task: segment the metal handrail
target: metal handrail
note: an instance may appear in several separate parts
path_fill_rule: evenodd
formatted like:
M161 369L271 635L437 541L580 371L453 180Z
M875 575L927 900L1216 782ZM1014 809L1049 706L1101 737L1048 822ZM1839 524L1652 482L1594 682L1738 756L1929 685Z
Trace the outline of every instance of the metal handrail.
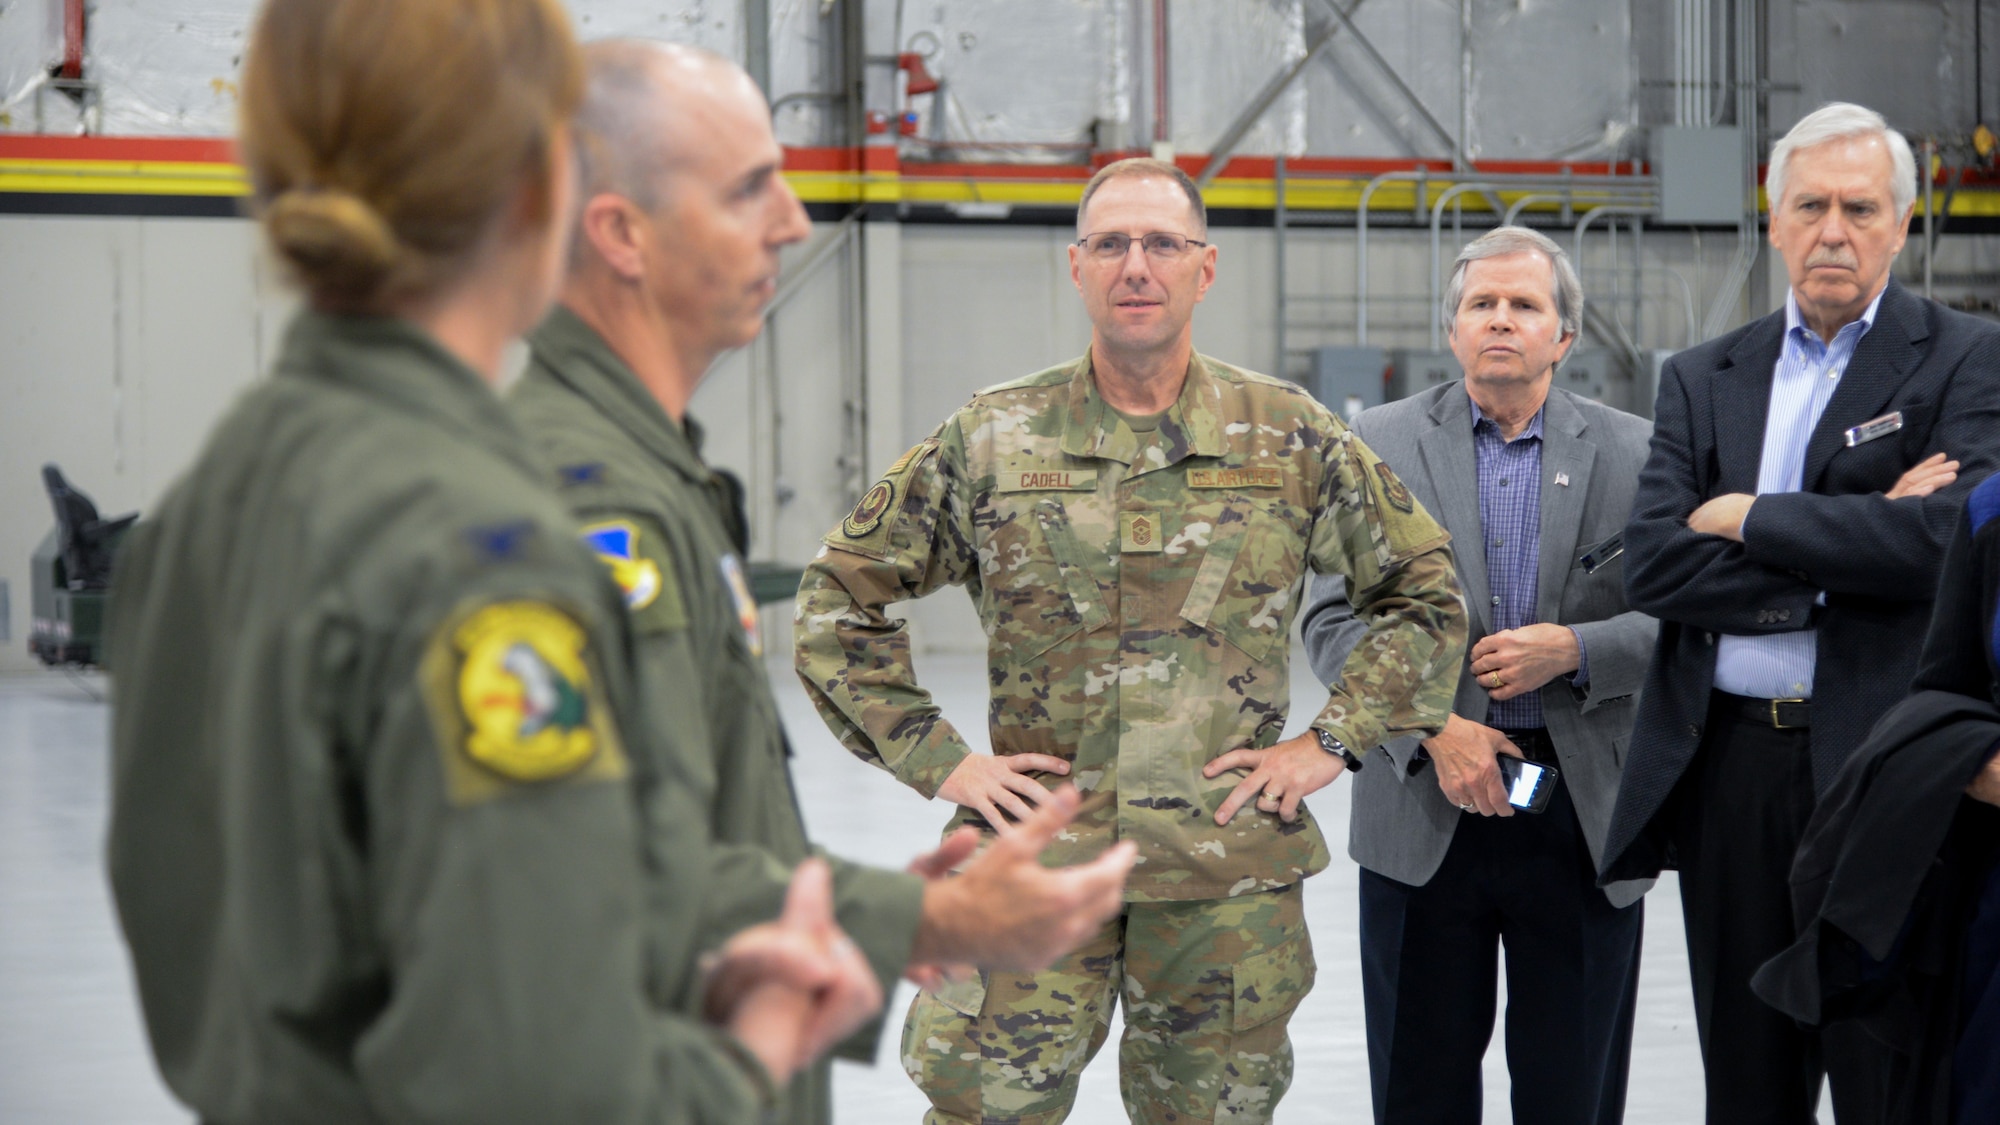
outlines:
M1441 311L1442 284L1440 275L1441 231L1441 219L1446 206L1458 196L1468 191L1493 191L1496 185L1482 181L1468 181L1454 184L1439 195L1432 207L1430 220L1429 291L1432 309ZM1441 345L1441 316L1433 319L1430 331L1429 348L1435 352Z
M1356 319L1357 343L1367 343L1368 303L1368 218L1373 197L1380 187L1393 182L1414 182L1420 185L1417 202L1419 216L1427 199L1426 188L1433 175L1426 167L1411 171L1392 171L1373 177L1364 188L1357 206L1357 302ZM1554 189L1573 194L1577 189L1598 187L1653 188L1658 184L1655 176L1549 175L1526 173L1493 173L1475 177L1480 182L1518 188ZM1451 173L1437 173L1438 178L1456 182Z

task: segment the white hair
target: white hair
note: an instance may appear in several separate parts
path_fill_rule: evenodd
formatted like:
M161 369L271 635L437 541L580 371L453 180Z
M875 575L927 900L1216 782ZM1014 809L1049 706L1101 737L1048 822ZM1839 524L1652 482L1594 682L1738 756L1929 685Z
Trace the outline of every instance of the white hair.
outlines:
M1853 103L1835 102L1824 105L1799 121L1772 149L1766 177L1766 188L1770 209L1775 213L1782 204L1789 159L1798 151L1841 139L1879 136L1888 148L1892 163L1890 187L1894 209L1898 218L1910 211L1918 191L1916 162L1909 144L1902 134L1890 128L1884 118L1873 110Z

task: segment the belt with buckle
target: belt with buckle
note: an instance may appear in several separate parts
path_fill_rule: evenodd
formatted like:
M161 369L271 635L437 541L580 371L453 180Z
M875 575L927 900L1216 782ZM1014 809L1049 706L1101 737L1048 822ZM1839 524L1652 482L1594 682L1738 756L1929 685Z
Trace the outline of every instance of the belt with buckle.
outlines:
M1515 745L1526 759L1547 765L1559 765L1557 754L1546 728L1496 728Z
M1811 700L1802 698L1789 698L1775 699L1741 696L1718 691L1714 694L1727 705L1727 712L1742 721L1779 730L1808 729L1811 725Z

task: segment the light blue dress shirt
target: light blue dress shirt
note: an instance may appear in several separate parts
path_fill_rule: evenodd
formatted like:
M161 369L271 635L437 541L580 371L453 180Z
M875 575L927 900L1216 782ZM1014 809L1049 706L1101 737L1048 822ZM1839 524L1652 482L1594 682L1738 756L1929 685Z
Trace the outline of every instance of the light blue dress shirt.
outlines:
M1878 294L1859 319L1840 328L1830 346L1804 324L1794 295L1787 291L1785 335L1772 382L1756 494L1800 491L1807 444L1862 337L1871 329L1882 297ZM1811 698L1813 691L1817 631L1812 629L1756 636L1722 635L1718 641L1714 685L1717 690L1758 698Z

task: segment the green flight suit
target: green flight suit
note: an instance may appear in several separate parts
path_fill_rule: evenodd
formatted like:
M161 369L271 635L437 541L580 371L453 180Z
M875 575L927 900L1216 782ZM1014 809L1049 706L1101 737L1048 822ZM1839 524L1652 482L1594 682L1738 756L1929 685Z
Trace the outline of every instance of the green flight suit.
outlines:
M168 1086L208 1123L736 1123L762 1120L776 1102L767 1074L733 1039L682 1014L697 989L695 934L709 867L692 791L672 755L648 747L624 609L500 402L474 373L406 322L304 313L290 327L272 377L244 396L213 433L194 467L132 532L117 566L107 638L115 683L109 871L154 1051Z
M509 406L549 467L561 496L626 593L635 624L641 685L663 738L691 752L683 768L702 779L718 863L708 925L713 939L777 914L791 867L810 854L787 762L789 747L765 670L756 607L730 527L733 510L720 481L700 457L698 427L677 425L602 337L570 311L559 307L532 336L529 369L510 393ZM834 860L836 913L841 924L866 955L889 995L906 965L921 913L922 883L917 877ZM786 1097L787 1120L802 1123L831 1121L829 1066L823 1063L802 1073ZM841 1054L872 1061L880 1022L853 1036Z
M970 750L917 681L905 628L886 607L955 584L968 589L989 638L990 732L995 753L1059 756L1079 790L1116 797L1057 837L1049 862L1085 862L1120 839L1136 842L1139 856L1126 885L1127 912L1092 943L1042 974L988 974L979 985L919 996L906 1025L903 1063L933 1101L932 1125L999 1119L1031 1125L1062 1121L1118 992L1128 1000L1120 1084L1134 1121L1265 1121L1291 1079L1285 1023L1314 980L1298 884L1330 861L1319 827L1306 809L1291 824L1251 803L1222 827L1212 817L1247 770L1206 779L1202 767L1227 751L1277 742L1290 703L1289 632L1308 570L1346 575L1370 626L1314 723L1360 755L1398 733L1439 731L1449 713L1468 634L1447 536L1373 452L1298 386L1195 355L1177 400L1153 428L1136 430L1097 393L1089 356L980 393L892 466L825 541L802 581L795 624L796 669L824 720L855 754L931 797ZM962 807L950 827L983 821Z

